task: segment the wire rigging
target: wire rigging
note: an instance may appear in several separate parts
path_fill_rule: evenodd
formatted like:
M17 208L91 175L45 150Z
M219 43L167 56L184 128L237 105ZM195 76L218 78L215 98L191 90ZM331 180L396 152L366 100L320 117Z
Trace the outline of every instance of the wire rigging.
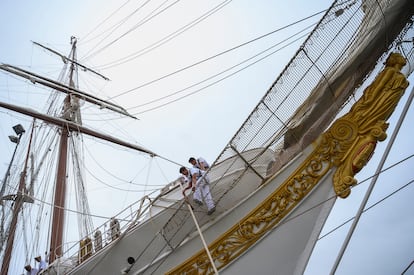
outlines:
M95 157L93 155L88 148L85 147L89 157L93 160L96 165L111 176L112 177L122 182L139 186L146 186L143 184L133 183L134 179L130 180L127 180L119 177L113 173L106 169L101 165L99 161L97 161ZM94 176L91 171L87 169L88 172L100 182L103 183L103 181ZM147 167L145 166L139 171L138 171L136 176L137 176ZM163 185L152 185L155 186L165 186Z
M167 35L155 42L147 46L142 49L135 52L117 60L98 66L98 68L103 69L108 69L119 65L124 64L152 51L158 48L183 33L192 28L209 17L223 8L233 0L225 0L213 8L208 11L197 18Z
M144 4L137 8L132 12L128 15L120 20L120 21L116 23L106 31L103 34L107 32L112 29L112 31L111 31L102 39L91 49L83 56L80 60L84 61L92 55L90 53L96 48L107 38L116 30L123 25L126 21L139 11L142 7L146 5L150 0L147 0ZM98 35L99 36L102 34ZM89 56L87 55L90 54Z
M386 196L372 204L372 205L363 210L363 213L373 208L383 202L387 199L391 197L410 185L414 182L414 180L412 180L407 183L396 190L392 192ZM326 237L350 222L355 219L355 216L353 216L339 225L335 227L334 228L318 238L318 241Z
M111 185L107 183L99 178L87 168L84 169L96 180L102 184L110 188L115 189L120 191L131 192L142 192L142 190L141 189L137 190L126 189L117 187L115 185ZM160 188L153 188L155 189L151 189L151 191L160 190ZM134 184L137 185L139 184Z
M173 72L147 82L136 87L120 93L110 98L110 99L114 99L121 96L140 89L154 83L166 78L184 71L201 64L218 57L230 52L247 45L264 38L275 33L288 28L294 25L307 20L320 14L326 12L326 10L318 12L302 19L294 22L270 32L260 36L248 41L226 50L209 57L196 62L190 65L184 67Z
M211 83L192 92L170 101L151 108L146 110L134 113L136 115L144 113L155 110L178 101L202 91L214 85L219 83L224 80L231 77L244 70L252 66L276 53L286 47L296 42L306 36L309 33L306 33L284 46L262 57L257 60L252 62L241 68ZM141 107L154 103L181 93L192 88L197 86L229 71L261 55L284 42L303 31L303 30L296 34L254 55L230 67L203 80L179 90L162 97L152 100L142 104L128 108L128 110L132 110ZM310 28L312 26L310 26L305 29Z
M176 1L172 3L160 11L149 17L142 20L130 29L118 37L94 52L83 58L87 59L92 57L106 49L110 46L114 44L122 38L124 37L146 23L160 14L167 10L171 7L179 2L181 0L176 0ZM157 9L161 7L161 5L157 8ZM148 0L146 3L150 2ZM165 1L168 2L168 0Z
M85 39L94 32L102 25L113 16L120 10L128 3L132 0L127 0L118 8L108 16L95 27L84 36L83 39ZM97 36L88 40L84 41L81 42L83 43L87 43L95 39L101 35L97 35Z

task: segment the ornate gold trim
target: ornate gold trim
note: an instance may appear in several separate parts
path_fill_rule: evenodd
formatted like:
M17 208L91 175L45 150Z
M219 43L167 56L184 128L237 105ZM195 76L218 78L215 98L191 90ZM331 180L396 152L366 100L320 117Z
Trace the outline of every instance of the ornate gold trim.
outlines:
M406 60L398 53L391 53L387 59L385 64L385 68L381 71L371 85L365 89L362 97L354 104L349 112L334 123L329 130L324 134L325 138L332 140L335 144L332 156L334 165L338 167L333 177L334 190L339 197L346 198L350 193L350 187L356 184L355 174L359 172L367 163L371 157L378 141L384 141L387 136L385 131L389 127L386 121L394 111L399 101L409 84L406 78L401 72L402 67L406 64Z
M400 73L400 69L405 65L405 60L400 54L392 53L387 60L385 68L365 91L363 97L354 104L349 113L336 121L316 142L316 148L288 179L283 183L259 205L245 217L212 243L209 248L217 269L221 269L248 249L266 233L290 213L317 184L324 175L334 166L338 167L333 177L334 188L337 195L344 198L350 194L350 187L357 183L353 176L366 164L373 152L376 142L384 140L386 136L385 131L388 125L385 121L392 114L408 83L405 77ZM203 249L192 257L166 274L214 274L211 264ZM273 180L275 176L265 181L269 182Z

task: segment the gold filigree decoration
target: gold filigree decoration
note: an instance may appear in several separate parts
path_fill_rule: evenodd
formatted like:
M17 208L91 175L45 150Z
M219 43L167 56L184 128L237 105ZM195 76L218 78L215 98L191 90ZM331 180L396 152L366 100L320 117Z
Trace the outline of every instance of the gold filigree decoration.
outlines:
M385 69L381 72L373 83L364 92L363 98L356 102L349 113L336 121L316 142L315 149L293 174L260 204L245 217L212 243L208 246L217 269L221 269L235 259L250 247L284 218L314 188L321 179L334 166L338 166L333 178L335 191L339 196L344 197L348 196L350 192L350 186L355 185L356 181L353 176L367 163L375 147L376 142L386 139L385 131L388 125L385 121L394 110L408 83L400 71L405 62L401 55L393 53L387 60ZM205 250L201 250L192 257L166 274L215 274ZM273 181L274 176L266 181Z
M264 201L247 216L210 245L209 248L216 267L220 269L236 258L252 245L289 213L312 189L329 170L332 166L331 157L332 146L329 144L321 144L314 152L287 180ZM181 265L170 271L166 274L215 274L207 255L204 250L202 250Z
M405 59L398 53L391 53L385 64L385 68L378 75L371 85L365 89L362 97L354 104L349 112L341 118L336 121L324 135L324 138L332 139L331 142L336 144L335 149L336 153L333 156L334 165L338 167L333 177L334 190L339 197L346 198L350 193L350 187L357 183L354 175L360 171L367 163L374 152L377 142L385 140L387 136L385 131L388 127L387 120L393 112L409 83L406 78L401 72L402 67L406 64Z

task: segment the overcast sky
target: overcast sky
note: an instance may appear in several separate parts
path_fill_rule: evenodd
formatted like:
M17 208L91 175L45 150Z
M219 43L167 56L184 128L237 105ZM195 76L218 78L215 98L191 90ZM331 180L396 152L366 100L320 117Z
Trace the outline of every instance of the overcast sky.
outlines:
M125 108L138 119L127 118L92 107L85 109L84 124L145 147L175 163L127 151L114 162L114 157L107 154L108 150L96 140L86 151L95 155L95 161L90 161L90 168L101 165L114 174L127 180L149 184L145 186L116 185L121 189L134 191L113 190L98 184L90 187L90 194L100 196L100 200L91 199L91 208L93 213L109 217L147 192L177 178L179 164L187 165L188 156L201 156L213 162L299 47L301 42L296 42L259 63L213 85L214 79L195 86L199 82L231 66L284 39L298 30L317 22L323 13L294 26L194 66L190 66L234 47L329 8L332 2L303 0L281 1L262 0L253 2L248 0L226 1L149 1L104 1L100 0L80 1L22 1L2 0L0 4L2 15L0 19L1 26L0 62L20 66L55 79L63 63L55 56L32 44L33 40L65 54L70 51L70 36L78 37L78 57L81 62L108 77L111 81L105 81L89 73L81 73L79 81L82 90L107 100L111 100ZM336 274L400 274L414 258L414 219L412 215L414 187L410 185L365 213ZM328 274L350 223L319 241L305 274ZM414 161L410 159L381 175L368 205L371 205L413 180ZM13 78L0 72L0 101L26 106L38 110L41 103L36 96L47 94L44 90L34 92L29 84L16 85ZM12 134L11 126L20 123L28 130L31 118L2 109L0 113L0 175L4 175L14 148L6 136ZM349 198L337 202L323 232L328 232L354 215L370 181L367 181L353 189ZM411 132L414 114L411 107L385 168L414 154ZM358 176L358 181L362 181L372 175L386 145L386 141L379 144L376 155ZM103 191L117 198L117 202L107 215ZM391 137L398 114L412 87L411 85L391 121L388 132ZM149 13L159 7L156 13Z

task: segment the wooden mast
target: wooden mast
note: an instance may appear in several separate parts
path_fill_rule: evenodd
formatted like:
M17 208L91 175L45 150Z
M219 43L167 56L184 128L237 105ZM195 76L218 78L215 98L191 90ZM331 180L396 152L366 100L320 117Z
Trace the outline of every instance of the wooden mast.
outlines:
M17 224L19 214L24 202L25 202L27 197L25 194L25 189L26 189L25 185L27 166L30 151L31 147L32 138L34 127L32 128L29 145L26 157L25 162L24 168L20 176L18 191L16 195L15 194L13 213L8 236L7 239L6 245L3 262L2 263L1 274L8 274L8 271L12 254Z
M63 127L60 141L59 156L58 165L58 169L55 188L53 212L52 227L50 245L50 255L49 262L53 262L56 258L61 256L62 254L63 231L64 225L64 212L66 193L66 183L67 149L69 130L65 127Z
M66 198L66 177L68 145L68 139L70 132L67 127L62 127L62 131L61 135L59 148L58 167L54 196L53 214L50 244L50 255L49 262L53 262L57 258L62 256L63 232L64 229L65 215L64 211ZM63 113L63 117L70 121L72 117L67 115L71 113L71 96L69 93L64 100ZM75 69L75 65L72 61L70 68L69 81L69 86L74 88L73 76ZM76 38L72 37L71 40L72 46L71 55L71 59L75 61L76 55Z
M119 106L96 98L77 89L74 84L74 79L75 68L80 64L76 62L76 38L72 36L71 41L72 47L71 54L71 58L64 59L71 63L69 79L69 86L62 84L10 65L0 64L0 69L27 79L67 94L64 103L62 118L53 117L39 113L33 110L2 102L0 102L0 107L15 111L47 122L61 127L62 134L60 140L56 182L54 196L53 216L50 243L50 248L49 263L62 256L63 233L65 217L64 212L66 193L66 176L68 149L68 140L70 133L74 131L92 136L135 150L148 154L152 156L156 156L156 154L140 146L120 140L111 136L100 133L82 126L80 120L80 114L78 118L72 107L72 103L80 98L84 100L119 113L136 119ZM25 181L27 161L27 156L25 167L20 179L18 193L14 197L15 203L13 211L13 215L0 274L8 274L18 217L19 213L24 202L34 202L23 193L25 189ZM89 69L92 72L107 79L94 71ZM29 154L31 143L31 138L28 153Z

